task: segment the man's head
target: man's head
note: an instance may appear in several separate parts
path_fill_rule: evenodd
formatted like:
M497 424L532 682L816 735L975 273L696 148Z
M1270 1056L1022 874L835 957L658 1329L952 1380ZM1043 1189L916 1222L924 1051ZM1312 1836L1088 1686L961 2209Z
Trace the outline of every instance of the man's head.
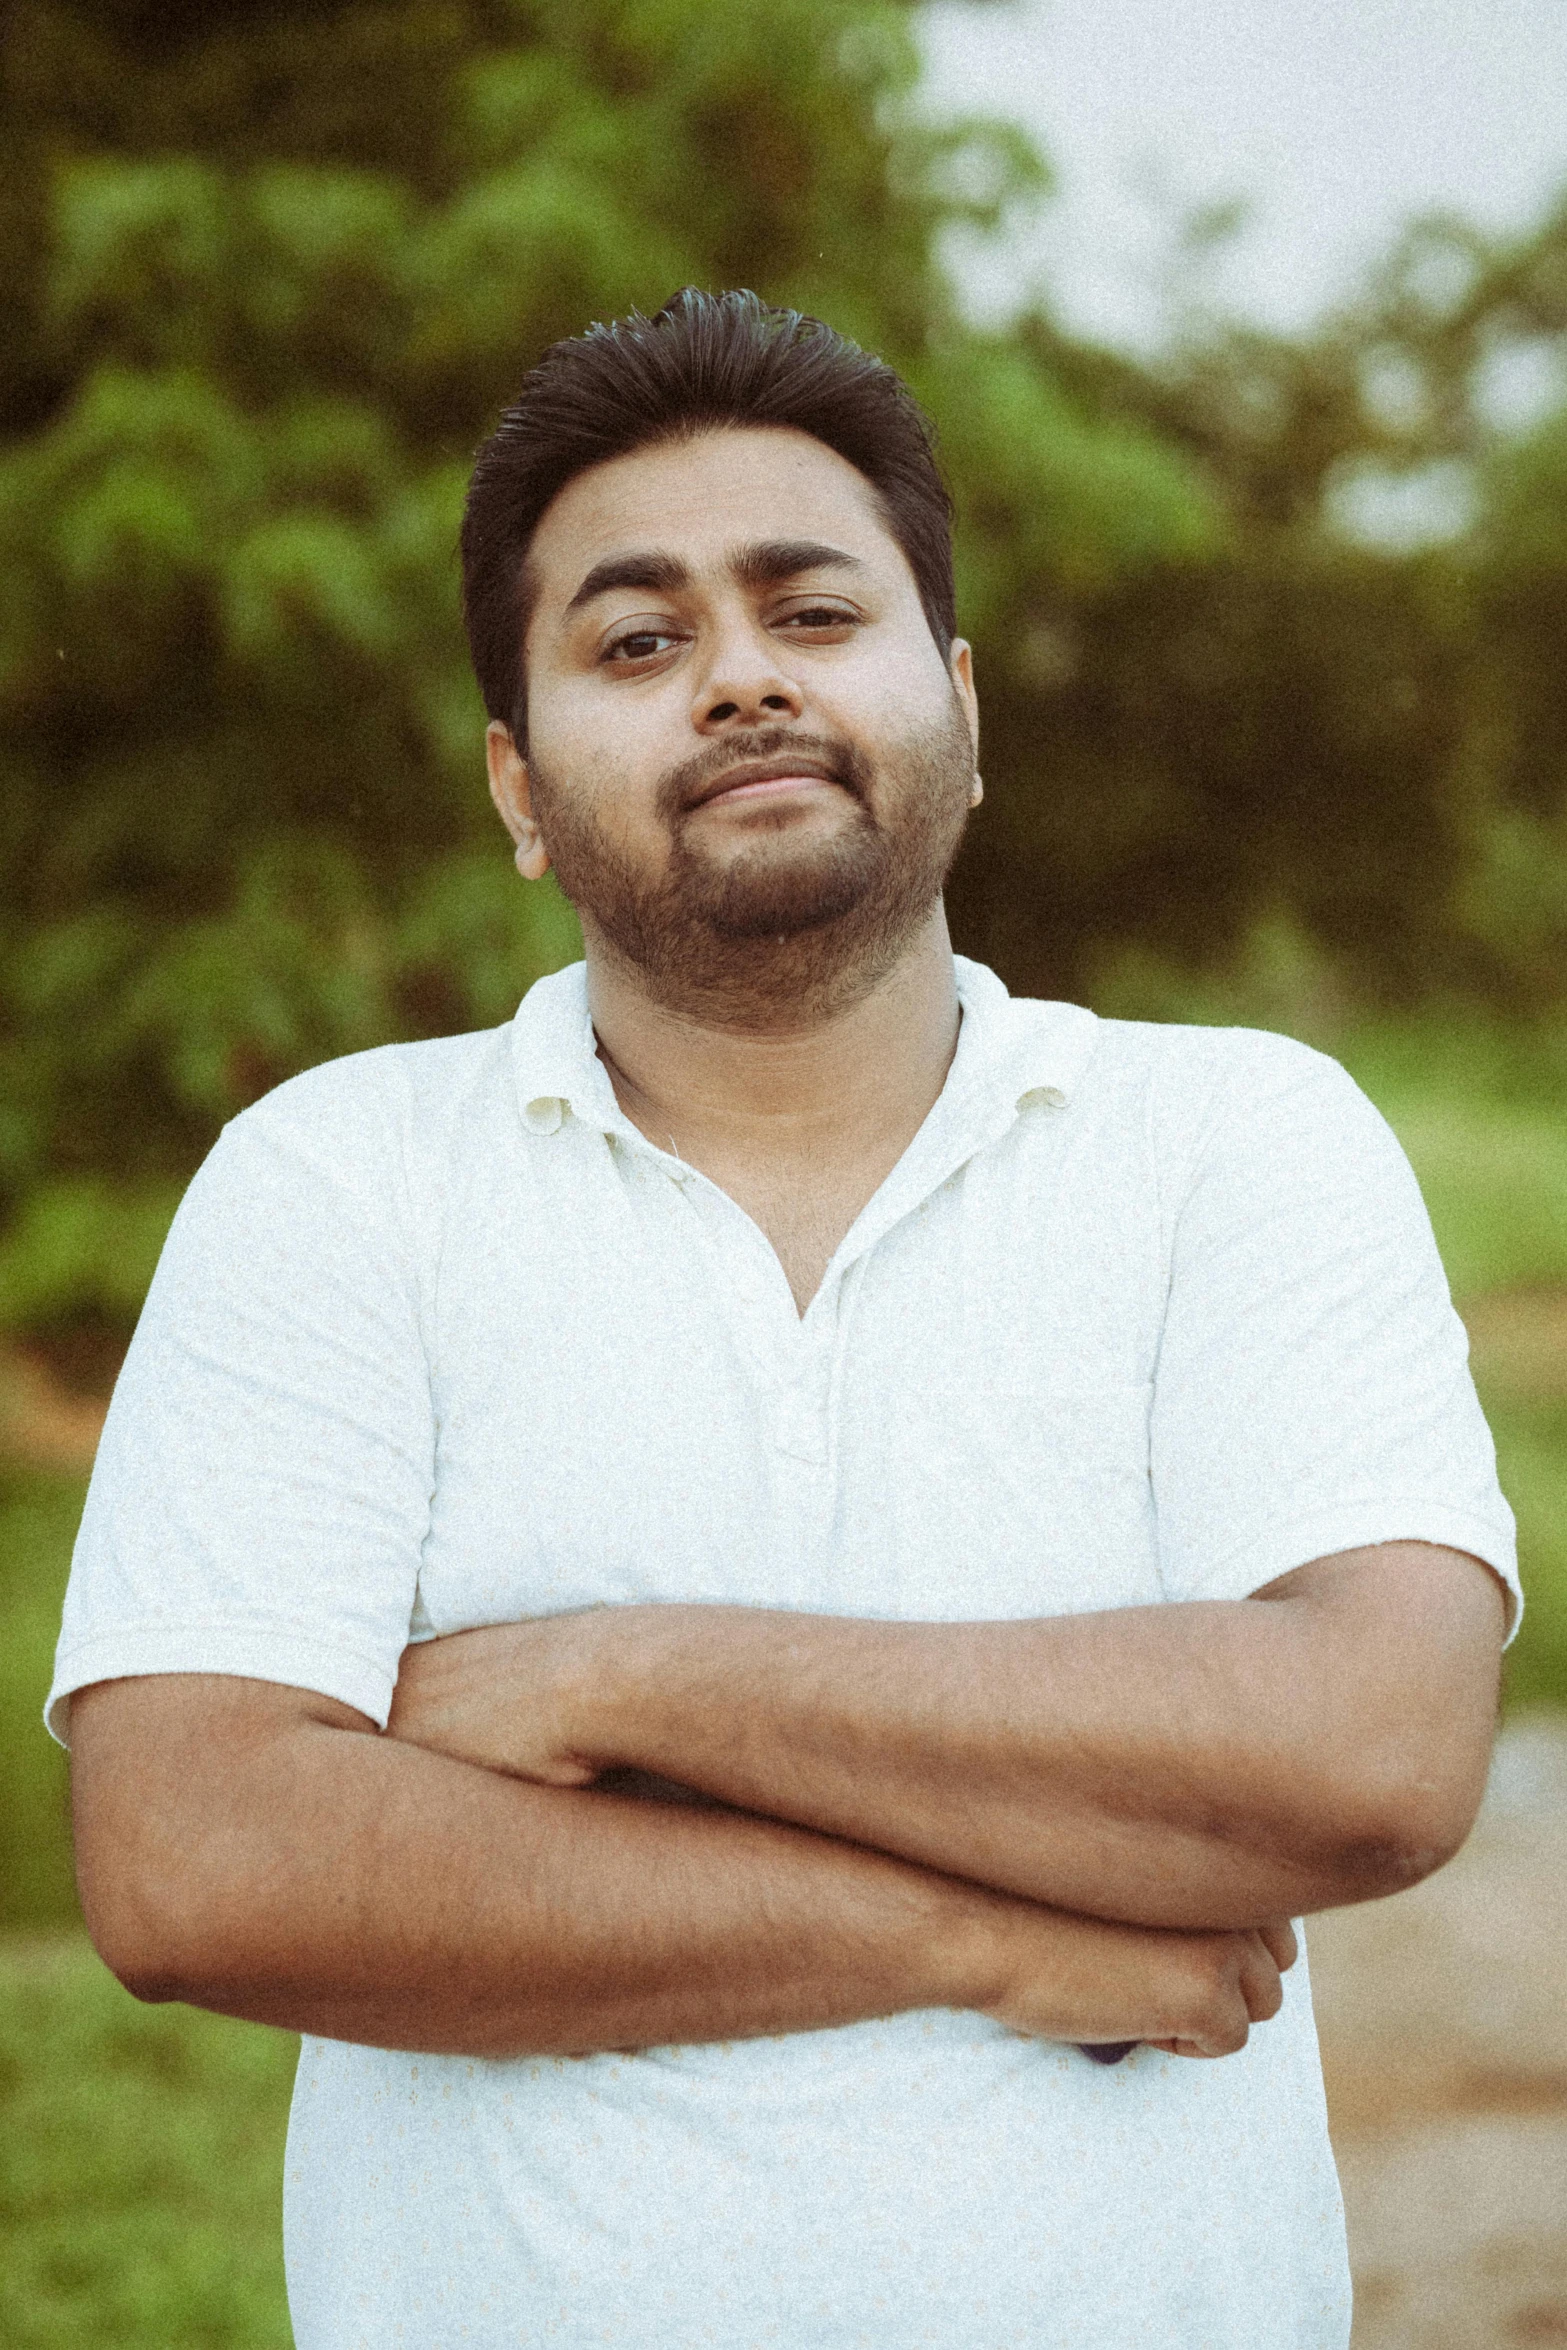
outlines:
M479 454L469 490L462 532L464 610L474 666L489 718L507 723L520 749L526 745L526 688L521 651L538 586L528 559L534 532L550 502L577 474L614 457L723 426L784 428L803 432L839 452L873 487L887 527L909 563L933 637L945 659L956 631L948 494L935 463L929 426L894 370L817 320L770 308L748 291L711 296L687 287L650 320L637 313L554 345L533 370Z
M479 457L463 529L465 604L476 669L490 712L491 785L527 873L555 865L590 943L614 950L662 1000L827 1002L874 980L933 908L976 790L968 648L954 643L948 507L923 419L893 372L814 321L767 309L748 293L709 297L687 291L652 321L635 317L552 349Z

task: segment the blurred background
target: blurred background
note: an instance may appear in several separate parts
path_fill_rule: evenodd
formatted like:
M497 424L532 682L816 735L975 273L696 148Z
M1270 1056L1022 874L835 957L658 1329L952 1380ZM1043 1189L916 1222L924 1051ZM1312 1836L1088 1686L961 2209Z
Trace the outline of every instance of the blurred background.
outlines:
M987 796L949 893L956 940L1023 992L1074 996L1110 1013L1276 1026L1338 1054L1393 1122L1426 1189L1520 1526L1531 1613L1510 1658L1503 1765L1476 1845L1428 1888L1314 1933L1330 2084L1362 2284L1357 2346L1567 2342L1567 1844L1567 1031L1567 21L1556 0L1229 0L941 0L224 0L14 0L0 20L0 2096L0 2338L17 2350L285 2350L276 2207L292 2043L284 2036L128 2001L85 1948L70 1884L63 1761L38 1727L70 1546L102 1410L175 1202L224 1119L286 1076L331 1054L505 1020L530 980L575 955L574 920L551 886L522 887L490 809L457 609L456 523L470 455L527 366L553 338L696 281L818 311L896 363L936 418L957 503L960 610L985 700Z

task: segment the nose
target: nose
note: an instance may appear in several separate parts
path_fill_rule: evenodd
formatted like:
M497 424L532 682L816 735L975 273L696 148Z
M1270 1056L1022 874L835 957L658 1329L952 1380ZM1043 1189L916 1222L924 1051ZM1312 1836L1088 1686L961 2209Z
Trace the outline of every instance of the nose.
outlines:
M778 658L778 650L769 633L748 616L725 627L715 641L700 678L692 714L698 733L713 734L763 723L798 718L803 712L803 695Z

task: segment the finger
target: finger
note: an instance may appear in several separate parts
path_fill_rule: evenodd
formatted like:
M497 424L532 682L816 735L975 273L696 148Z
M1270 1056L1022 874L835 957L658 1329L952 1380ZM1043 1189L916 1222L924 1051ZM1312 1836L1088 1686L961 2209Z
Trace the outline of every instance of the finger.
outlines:
M1283 1988L1279 1969L1271 1951L1260 1933L1248 1937L1248 1947L1243 1954L1240 1972L1240 1986L1248 2015L1253 2022L1267 2021L1278 2013L1283 2003Z
M1286 1919L1265 1925L1258 1929L1260 1936L1281 1973L1288 1971L1298 1957L1298 1942L1292 1923Z
M1248 2008L1237 1998L1231 2011L1221 2020L1216 2020L1201 2036L1182 2041L1179 2052L1183 2054L1219 2057L1237 2053L1246 2046L1249 2035Z

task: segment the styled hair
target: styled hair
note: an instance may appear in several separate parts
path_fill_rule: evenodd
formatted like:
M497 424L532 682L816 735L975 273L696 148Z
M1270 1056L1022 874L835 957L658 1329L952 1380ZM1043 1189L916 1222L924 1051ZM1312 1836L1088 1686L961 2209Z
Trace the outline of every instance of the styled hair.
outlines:
M488 714L510 726L519 746L524 744L525 704L522 646L534 593L527 562L533 535L548 505L573 478L597 463L724 426L794 428L820 441L856 468L871 486L887 526L910 566L933 637L945 659L956 632L950 500L935 461L933 429L892 368L815 318L766 305L749 290L712 295L687 286L650 319L638 312L550 346L477 455L462 523L463 610L473 664Z

